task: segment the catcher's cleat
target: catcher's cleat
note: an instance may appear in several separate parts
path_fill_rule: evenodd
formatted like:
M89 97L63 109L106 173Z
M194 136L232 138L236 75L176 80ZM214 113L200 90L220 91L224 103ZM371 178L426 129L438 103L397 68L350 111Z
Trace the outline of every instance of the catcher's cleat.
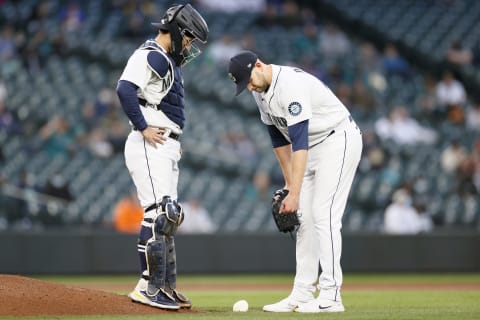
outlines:
M148 291L139 291L135 290L130 293L129 296L132 300L132 301L144 304L162 309L172 310L176 310L180 309L180 305L176 302L174 298L162 289L158 289L154 294L148 293Z
M185 309L189 309L192 307L192 303L187 296L186 296L182 293L176 290L172 290L172 295L177 303L181 306L179 307Z
M345 309L341 301L336 301L324 299L316 299L308 303L302 304L298 306L295 310L295 312L304 313L311 313L334 312L344 312Z

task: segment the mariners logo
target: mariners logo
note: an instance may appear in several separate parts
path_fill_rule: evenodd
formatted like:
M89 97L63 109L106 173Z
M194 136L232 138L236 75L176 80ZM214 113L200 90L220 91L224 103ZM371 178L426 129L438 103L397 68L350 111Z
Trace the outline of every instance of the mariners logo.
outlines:
M302 110L302 107L300 103L298 102L293 102L288 106L288 110L289 112L292 116L296 116L300 114Z
M232 73L228 73L228 75L232 81L233 80L236 84L237 81L235 77L234 77Z

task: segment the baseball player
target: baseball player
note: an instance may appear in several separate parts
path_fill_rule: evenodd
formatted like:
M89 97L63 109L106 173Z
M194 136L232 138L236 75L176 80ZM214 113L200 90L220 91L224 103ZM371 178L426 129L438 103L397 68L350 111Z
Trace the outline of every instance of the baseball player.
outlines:
M300 222L296 242L296 272L293 288L288 297L276 303L264 306L262 310L272 312L304 312L308 313L329 312L344 312L341 296L342 274L340 262L342 245L341 232L341 222L347 199L360 158L362 149L362 140L360 132L347 109L331 91L320 80L298 68L262 63L254 52L244 51L231 58L229 65L229 76L236 84L236 95L240 94L245 88L251 91L259 109L262 122L267 126L274 152L280 164L285 181L285 189L289 190L288 196L282 202L280 212L298 212ZM320 291L318 297L313 297L318 287ZM319 277L319 262L321 267L321 273Z
M176 290L176 257L174 235L183 218L183 211L177 200L178 168L181 152L179 138L185 123L183 78L181 67L200 54L196 41L206 42L209 30L204 18L189 4L170 6L159 23L151 23L159 30L156 38L145 42L130 57L118 83L117 92L123 108L133 128L126 141L125 150L126 165L137 189L137 193L140 203L145 210L138 240L138 251L140 259L141 277L136 287L129 295L133 301L164 309L191 308L191 303L188 298Z

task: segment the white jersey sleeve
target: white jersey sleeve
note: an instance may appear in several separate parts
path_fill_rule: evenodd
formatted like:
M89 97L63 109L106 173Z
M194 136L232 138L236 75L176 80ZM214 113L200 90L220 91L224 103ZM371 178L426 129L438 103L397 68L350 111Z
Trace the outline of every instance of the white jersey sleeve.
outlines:
M137 49L131 56L128 61L120 78L120 80L125 80L133 83L139 87L142 91L146 87L148 82L151 77L152 72L148 65L147 59L148 51L146 50L141 50Z
M287 122L287 126L291 126L301 122L312 118L312 114L311 87L308 82L306 82L304 78L309 75L297 68L287 69L284 71L290 73L287 75L283 75L283 80L280 84L279 93L279 100L282 107L283 115Z

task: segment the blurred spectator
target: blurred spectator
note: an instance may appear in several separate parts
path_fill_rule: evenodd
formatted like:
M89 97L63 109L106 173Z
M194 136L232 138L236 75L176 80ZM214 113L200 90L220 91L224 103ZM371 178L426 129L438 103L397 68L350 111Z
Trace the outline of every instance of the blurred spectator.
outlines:
M474 104L469 107L468 108L466 112L466 126L468 129L480 132L480 98L477 98L474 102Z
M419 214L416 209L412 205L412 201L411 196L406 189L399 189L392 195L392 203L385 209L384 224L384 231L389 234L415 234L422 232L430 231L433 225L427 214Z
M441 167L443 171L448 173L452 173L456 172L461 163L467 159L468 155L466 148L461 145L458 139L454 139L442 152L440 161Z
M105 115L110 112L115 111L115 108L118 103L118 100L114 90L111 88L104 87L98 92L97 97L95 103L95 113L97 117L100 117Z
M0 103L5 103L7 96L7 89L4 83L0 77Z
M6 89L0 81L0 131L4 131L8 134L20 133L21 131L20 124L15 121L14 116L5 106L6 96Z
M363 139L363 155L360 164L359 169L363 172L367 172L372 170L376 171L384 167L387 160L386 155L384 149L380 145L378 137L373 130L368 128L362 131Z
M69 183L61 174L57 173L48 178L46 185L43 188L43 192L47 195L68 201L73 201L74 198L70 190Z
M276 27L282 27L288 29L290 29L301 26L303 22L301 15L301 11L298 5L295 1L289 0L285 0L277 5L271 2L267 2L265 8L261 14L257 19L256 24L264 28L268 29Z
M477 137L473 142L473 144L471 156L474 163L474 169L475 171L473 175L473 182L475 186L478 195L479 193L480 195L480 137Z
M478 42L472 51L473 58L472 56L472 62L475 67L480 67L480 42Z
M319 40L320 45L319 48L320 52L324 60L331 61L338 61L338 59L344 58L350 50L351 45L349 40L346 36L336 25L329 23L323 27L320 33Z
M88 140L88 147L91 153L95 156L99 158L110 158L113 154L113 147L107 138L107 134L102 126L94 129L90 134Z
M443 75L442 80L436 85L437 111L442 118L448 117L449 120L454 123L459 123L464 121L464 109L466 101L466 92L464 86L459 81L455 79L453 73L447 70Z
M246 134L246 133L240 130L235 131L229 131L224 134L220 139L218 147L221 154L232 157L232 155L243 163L250 165L255 163L257 159L257 150L253 142Z
M356 79L353 85L351 97L351 104L354 108L354 110L360 110L364 113L361 115L366 115L374 110L376 106L376 101L374 96L369 90L362 79Z
M271 3L267 3L265 7L265 8L257 18L255 23L264 29L269 29L275 26L276 26L277 22L278 12L277 8Z
M192 197L187 203L183 204L183 208L185 215L185 219L178 229L178 233L202 234L206 234L215 232L217 228L216 224L214 223L209 214L198 199Z
M407 109L403 106L397 106L390 111L387 118L383 117L379 119L375 122L375 131L382 140L391 140L398 144L411 144L424 143L431 144L435 142L437 138L437 134L434 130L422 126L414 119L410 117Z
M116 154L121 153L122 155L124 150L125 144L125 140L127 136L131 129L126 122L122 121L119 119L115 119L110 123L109 128L108 137L108 141L113 148L113 152Z
M265 7L266 0L249 0L235 1L213 0L197 0L198 3L204 8L208 10L214 11L225 12L231 14L242 11L245 12L251 12L258 13L263 11Z
M145 28L144 27L144 23L145 19L144 18L139 12L131 14L131 15L128 20L128 23L124 32L124 36L128 39L132 41L137 42L144 38L146 34Z
M67 32L74 32L79 30L86 19L86 16L84 12L77 1L70 1L59 11L59 17L63 30Z
M428 232L433 230L434 226L434 222L430 214L427 209L428 198L422 198L418 197L414 200L413 205L414 208L417 212L418 226L419 232Z
M415 113L422 119L420 120L425 120L429 121L434 118L437 106L436 87L436 82L434 78L430 75L425 75L423 81L423 85L420 92L416 95L416 105L418 109Z
M383 170L381 171L380 180L381 183L389 186L393 188L397 187L401 182L402 177L401 166L401 161L398 156L394 156L396 157L393 157L389 160L388 165L384 166Z
M75 130L77 133L80 144L86 144L87 142L88 136L93 130L99 126L99 122L101 118L96 116L94 103L91 101L86 101L82 107L81 114L79 118L80 120L75 125Z
M477 194L479 191L476 186L474 180L476 172L476 163L472 157L468 157L460 163L457 170L456 180L456 190L459 195L463 196L467 194Z
M63 116L54 116L41 128L39 133L41 141L43 144L43 149L46 153L52 157L66 155L74 150L75 146L74 141L75 136L70 124Z
M233 37L229 34L226 33L221 36L221 38L213 42L207 49L207 53L212 60L216 63L222 66L226 66L230 58L235 55L242 50L241 46L236 42L234 41Z
M0 62L2 63L6 61L15 57L17 50L14 35L15 37L15 31L13 27L8 25L4 26L0 29Z
M355 70L356 76L362 78L366 83L368 88L372 89L377 93L383 93L387 88L387 83L385 78L383 72L382 62L379 56L377 49L369 42L363 42L359 47L359 53L356 57L355 66Z
M383 69L387 76L393 75L408 76L410 72L408 63L404 58L399 55L397 48L393 43L389 43L384 47L383 62L382 60L383 65Z
M244 50L248 50L256 52L257 51L258 51L256 44L256 40L253 34L249 32L243 34L240 40L240 44L242 49Z
M297 33L293 41L293 46L295 50L296 55L300 57L301 60L303 56L317 57L318 53L318 49L319 45L318 40L318 28L316 24L312 23L306 23L303 27L302 32Z
M473 55L471 50L469 48L465 48L462 44L461 40L458 39L453 41L451 45L448 49L446 55L446 59L449 63L460 66L471 65L473 59Z
M270 200L272 196L271 190L271 182L270 177L268 173L262 170L258 170L254 175L252 181L249 185L246 192L247 197L251 200L255 201L259 200L261 201Z
M348 83L344 82L340 82L336 87L334 91L338 98L344 105L349 106L351 105L351 101L352 89L350 85Z
M121 198L119 202L115 206L113 210L113 225L115 230L123 233L138 234L140 230L142 220L144 211L140 204L135 190L131 190L128 194Z
M277 22L282 26L287 29L292 29L301 26L302 22L301 11L299 6L296 1L290 0L284 0L281 9L280 14L277 18Z

